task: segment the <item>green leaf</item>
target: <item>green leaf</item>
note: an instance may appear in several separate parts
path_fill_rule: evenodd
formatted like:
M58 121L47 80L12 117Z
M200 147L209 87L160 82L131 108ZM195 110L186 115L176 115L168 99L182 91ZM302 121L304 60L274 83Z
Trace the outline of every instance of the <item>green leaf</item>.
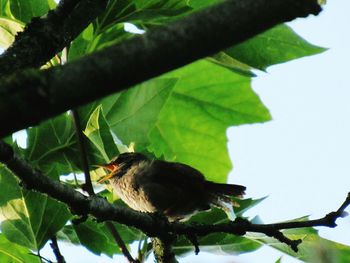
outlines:
M68 56L68 60L71 61L73 60L81 57L88 53L88 48L90 44L90 43L93 39L93 26L91 23L77 38L73 40L72 44L70 46Z
M276 64L281 63L295 59L320 53L325 51L327 49L312 45L298 35L287 25L279 25L242 43L225 50L225 53L235 59L254 68L264 70L269 66Z
M97 223L91 220L87 221L78 225L66 226L60 233L59 237L70 240L73 244L81 244L95 254L100 255L103 253L111 257L116 254L121 252L114 239L110 232L104 223ZM139 238L140 232L136 230L117 223L112 223L115 227L120 235L123 241L127 244L131 243Z
M50 10L50 6L52 6L52 1L44 0L11 0L10 3L10 8L12 13L17 19L23 21L21 22L27 23L34 17L39 17L45 14Z
M134 1L130 0L113 0L109 2L106 12L98 18L97 23L98 27L96 33L100 33L110 26L123 22L140 23L143 25L148 24L161 24L166 23L170 21L175 17L182 15L191 10L191 9L187 4L187 0L154 0L148 1L138 0Z
M12 20L13 16L11 13L10 6L10 5L8 0L0 0L0 16L3 18L11 18Z
M222 233L214 233L197 239L199 243L201 251L204 251L218 254L227 253L227 254L238 253L250 252L256 250L262 245L246 238L230 234ZM190 219L190 223L202 223L210 225L213 224L223 223L228 221L226 214L222 210L214 207L211 211L198 213ZM189 252L193 250L193 244L189 243L187 239L181 237L174 246L174 252L179 255ZM249 210L249 205L245 208Z
M38 126L28 129L28 147L25 151L25 156L31 163L33 166L38 168L46 174L58 180L59 175L66 174L76 171L80 165L80 156L77 147L77 143L75 129L71 115L66 113L42 123Z
M84 133L89 139L93 144L101 155L105 163L110 161L109 160L113 157L119 153L115 144L111 133L110 128L101 110L103 105L99 105L94 111L91 115L86 127Z
M79 109L79 113L82 117L84 124L87 117L88 117L86 128L84 132L91 143L89 150L91 164L99 164L107 162L115 156L121 151L123 151L121 147L126 147L133 142L137 151L144 151L149 142L148 138L148 134L155 124L159 114L163 106L166 102L176 81L174 78L163 78L148 81L126 91L112 95L101 100L90 104Z
M22 24L18 22L8 18L0 17L0 47L4 49L8 48L13 42L17 33L23 30L23 26Z
M136 151L142 151L149 143L148 134L155 125L161 110L166 102L177 80L176 78L162 78L160 79L154 79L143 83L122 93L118 96L112 96L107 98L102 101L103 109L107 120L112 130L124 144L128 145L132 142L135 142Z
M124 24L117 24L108 28L101 33L94 37L92 41L89 44L86 51L89 53L93 51L99 50L104 48L121 42L133 36L133 34L129 33L124 30Z
M44 246L48 239L64 226L71 215L65 205L39 193L25 190L20 187L19 183L10 171L3 166L0 166L0 183L2 191L0 197L0 210L1 230L8 240L15 243L37 251Z
M226 130L229 126L260 122L270 121L270 114L250 87L250 78L235 74L231 71L215 64L202 60L165 75L167 77L175 77L179 78L172 95L163 109L154 128L150 134L150 145L148 149L158 157L162 155L168 160L174 160L191 165L204 172L207 179L225 183L227 175L231 168L231 163L229 159L226 147L227 141Z
M263 198L255 199L250 198L244 199L234 198L234 200L237 204L238 202L239 207L234 207L235 214L238 216L242 216L246 211L253 207L257 205L267 198L268 197L261 197Z
M39 258L35 256L30 254L31 252L29 249L25 248L7 240L3 234L0 234L0 262L5 263L39 263L41 262Z

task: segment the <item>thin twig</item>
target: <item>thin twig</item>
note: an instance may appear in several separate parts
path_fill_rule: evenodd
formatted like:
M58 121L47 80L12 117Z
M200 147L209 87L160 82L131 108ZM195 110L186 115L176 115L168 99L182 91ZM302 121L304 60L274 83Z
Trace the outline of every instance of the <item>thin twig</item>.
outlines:
M112 222L107 221L105 224L109 230L116 242L121 250L123 254L128 260L131 263L137 263L141 262L137 259L134 259L131 255L125 244L117 230L114 226Z
M89 169L88 159L87 155L88 156L85 144L85 139L82 130L80 118L78 113L77 110L73 109L74 110L71 110L74 122L76 132L78 140L78 144L80 153L81 161L85 179L85 183L83 186L83 190L84 190L90 195L88 196L93 196L95 195L91 180Z
M78 139L79 148L81 155L81 160L83 168L85 179L85 183L83 189L91 196L95 196L95 193L92 184L89 169L86 146L85 145L85 140L80 123L80 119L79 115L77 111L73 109L72 112L73 117L76 131ZM125 243L122 239L119 233L113 224L113 223L107 221L105 224L108 229L119 247L124 256L128 259L129 262L134 263L139 263L139 261L134 259L127 248Z
M53 236L51 239L50 247L51 247L56 258L57 262L58 263L66 263L65 259L61 253L59 248L56 236Z

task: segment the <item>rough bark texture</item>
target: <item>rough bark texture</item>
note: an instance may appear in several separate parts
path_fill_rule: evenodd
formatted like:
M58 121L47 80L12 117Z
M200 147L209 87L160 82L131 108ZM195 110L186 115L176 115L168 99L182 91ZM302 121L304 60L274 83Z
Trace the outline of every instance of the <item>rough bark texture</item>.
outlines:
M157 238L153 238L152 241L153 250L155 255L156 261L159 263L178 263L178 261L176 260L174 252L172 250L172 240L168 240Z
M38 17L33 18L31 22L27 24L23 32L18 33L14 42L0 57L0 75L8 74L20 69L31 67L38 67L46 63L66 46L75 38L100 14L105 10L107 0L62 0L55 10L51 10L46 16L40 18Z
M6 124L0 129L0 138L15 131L35 125L41 121L58 114L110 94L127 88L135 84L146 80L204 57L241 42L277 24L291 20L297 17L304 17L310 14L318 14L321 10L316 0L228 0L220 4L193 14L168 26L156 28L142 35L65 65L45 71L28 70L0 79L0 123ZM6 113L11 111L11 115Z

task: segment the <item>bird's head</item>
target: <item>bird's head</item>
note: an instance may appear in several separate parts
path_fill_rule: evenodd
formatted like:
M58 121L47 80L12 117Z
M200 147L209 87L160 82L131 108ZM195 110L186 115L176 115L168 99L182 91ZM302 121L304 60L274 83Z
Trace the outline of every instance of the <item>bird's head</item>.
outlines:
M99 167L101 167L109 171L109 173L98 181L100 183L110 179L116 176L120 176L124 175L129 168L136 164L137 164L142 161L148 160L148 158L144 155L140 153L130 152L126 152L128 153L123 153L112 159L112 161L107 164L103 165L99 165Z

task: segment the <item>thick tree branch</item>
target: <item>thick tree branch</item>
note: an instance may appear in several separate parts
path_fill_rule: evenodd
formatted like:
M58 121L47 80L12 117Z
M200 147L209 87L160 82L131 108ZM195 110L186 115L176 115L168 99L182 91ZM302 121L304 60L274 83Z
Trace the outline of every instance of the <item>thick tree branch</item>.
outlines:
M107 95L127 88L135 84L146 80L204 57L241 42L280 23L292 20L297 17L305 17L310 14L318 14L321 9L316 0L228 0L220 4L193 14L168 26L160 27L151 30L145 34L126 41L67 64L44 71L30 70L24 71L0 80L0 112L13 114L0 114L0 123L7 123L0 131L0 138L20 129L35 125L43 120Z
M263 233L280 241L289 245L293 250L297 251L297 247L301 240L292 240L286 237L280 230L294 228L313 227L318 226L335 227L337 219L345 215L344 210L350 205L350 193L344 202L337 211L328 214L324 217L319 219L299 222L291 222L272 224L255 224L243 219L238 219L232 222L210 225L201 224L169 223L163 218L135 211L127 208L115 206L107 202L105 199L97 197L87 197L68 186L55 181L35 170L26 162L13 152L12 148L4 142L0 141L0 162L4 163L11 170L19 177L27 188L35 190L48 195L66 204L76 213L82 215L91 215L101 221L112 220L130 226L138 228L150 237L157 237L162 242L172 240L174 235L196 236L204 236L213 233L219 232L228 233L236 235L243 235L247 232L252 232Z
M27 24L25 29L16 36L15 41L0 57L0 75L8 74L20 69L31 67L38 67L46 63L66 46L75 38L99 15L106 9L107 0L61 0L59 4L55 10L51 10L46 16L38 18L33 18L31 22Z

